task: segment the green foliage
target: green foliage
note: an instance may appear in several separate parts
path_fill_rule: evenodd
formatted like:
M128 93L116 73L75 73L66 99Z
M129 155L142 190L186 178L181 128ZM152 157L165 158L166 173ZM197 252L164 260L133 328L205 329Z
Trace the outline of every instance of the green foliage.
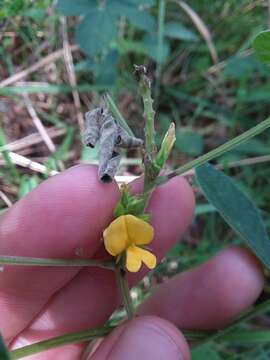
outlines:
M270 31L268 30L260 33L256 36L253 42L253 47L258 57L262 62L267 64L270 63Z
M16 0L12 1L8 0L2 0L0 3L0 19L16 15L19 12L23 9L25 5L25 1L23 0Z
M253 203L236 185L232 179L209 164L204 164L196 169L196 174L197 180L204 194L210 203L215 206L220 214L231 227L245 242L255 253L264 264L266 267L270 268L270 241L259 212Z
M168 22L165 26L164 32L165 36L175 39L190 41L198 41L198 36L192 31L181 24L176 22Z
M21 15L27 17L31 18L36 21L40 21L44 19L46 15L45 13L46 9L50 2L50 0L41 0L35 1L35 5L31 0L12 0L14 1L6 0L0 0L0 19L9 19L15 16Z
M93 56L98 54L108 47L110 43L116 34L117 30L116 25L113 14L106 9L101 9L97 7L90 12L88 12L77 28L76 37L77 42L80 44L81 48L85 53Z
M95 73L96 81L102 83L113 83L116 79L116 70L118 62L121 60L120 54L122 55L131 52L137 55L142 54L161 64L167 61L171 51L169 40L181 40L193 42L198 40L197 35L179 22L171 21L164 25L164 37L161 48L158 45L158 37L157 33L158 27L157 21L153 15L153 7L156 3L156 0L150 1L116 0L112 2L100 2L96 0L81 0L77 1L69 0L58 0L57 9L66 16L84 16L77 27L75 37L77 42L88 57L88 60L77 66L77 70L90 71ZM129 26L121 21L123 18L127 21Z
M184 132L178 129L177 134L176 141L176 145L175 145L178 150L184 153L192 156L196 156L201 154L203 150L204 142L203 144L203 139L201 135L195 132L186 131Z
M85 15L78 27L76 33L76 39L83 51L87 54L93 56L108 51L112 41L117 36L118 23L120 16L124 16L135 26L140 29L151 31L155 29L155 19L148 13L140 9L139 5L145 2L135 2L127 0L123 1L118 0L113 2L109 2L99 5L99 1L93 1L81 0L77 2L70 0L58 0L58 10L67 15ZM152 1L147 4L151 5Z
M192 360L201 360L205 359L210 360L221 360L221 358L218 353L215 349L213 349L211 345L206 345L192 351Z

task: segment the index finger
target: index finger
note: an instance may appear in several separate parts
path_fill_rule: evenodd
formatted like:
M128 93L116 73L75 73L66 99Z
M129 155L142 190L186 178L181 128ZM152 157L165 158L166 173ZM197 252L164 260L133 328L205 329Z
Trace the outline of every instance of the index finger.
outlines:
M113 210L119 198L119 190L115 183L103 185L98 179L95 167L87 166L76 166L57 176L46 181L26 197L21 200L0 219L0 254L4 255L51 258L75 258L79 254L85 258L90 257L95 253L99 246L102 232L111 220ZM74 277L78 272L80 268L65 268L57 269L51 268L19 267L6 266L0 277L0 307L1 311L0 324L1 331L7 341L26 327L46 303L50 297Z

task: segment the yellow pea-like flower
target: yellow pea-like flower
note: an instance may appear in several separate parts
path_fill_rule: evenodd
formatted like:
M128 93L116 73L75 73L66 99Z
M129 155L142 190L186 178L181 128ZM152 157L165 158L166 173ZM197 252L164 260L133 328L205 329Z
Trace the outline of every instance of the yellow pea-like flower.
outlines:
M103 234L105 247L106 249L112 256L117 256L126 251L126 267L129 272L138 272L141 266L143 262L148 268L153 269L156 265L156 257L151 252L140 247L140 245L148 245L152 240L154 236L154 230L151 225L137 217L132 215L122 215L114 220L105 230Z

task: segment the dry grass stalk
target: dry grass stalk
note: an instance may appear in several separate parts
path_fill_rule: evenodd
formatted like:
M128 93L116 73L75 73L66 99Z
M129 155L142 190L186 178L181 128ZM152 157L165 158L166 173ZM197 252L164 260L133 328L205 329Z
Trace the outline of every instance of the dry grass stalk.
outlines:
M63 54L66 68L68 75L70 85L73 87L77 86L77 82L75 73L73 60L72 53L68 38L67 26L65 17L61 17L62 26L63 46ZM77 113L77 119L80 131L83 132L84 128L84 118L82 113L80 109L81 109L81 103L79 94L77 90L73 90L72 93L74 103Z
M214 44L212 38L211 34L206 25L200 17L188 4L183 1L179 0L174 0L186 13L190 18L202 36L206 42L211 56L214 63L217 64L218 62L218 57L216 49Z
M0 88L6 87L11 85L20 81L26 77L30 74L44 67L48 64L52 62L54 62L63 56L64 52L63 48L58 50L50 54L34 64L23 70L15 74L0 82ZM76 45L72 45L70 48L71 53L72 52L77 50L80 48Z

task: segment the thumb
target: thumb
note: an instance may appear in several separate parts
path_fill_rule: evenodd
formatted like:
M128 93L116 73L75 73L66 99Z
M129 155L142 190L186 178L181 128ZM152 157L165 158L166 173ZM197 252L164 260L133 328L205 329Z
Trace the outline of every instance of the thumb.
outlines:
M146 360L155 359L160 360L164 359L177 360L189 360L190 356L187 343L183 336L176 327L167 321L157 317L150 316L140 317L124 324L112 332L101 344L95 352L87 360L102 360L107 359L114 360L136 360L141 359Z

